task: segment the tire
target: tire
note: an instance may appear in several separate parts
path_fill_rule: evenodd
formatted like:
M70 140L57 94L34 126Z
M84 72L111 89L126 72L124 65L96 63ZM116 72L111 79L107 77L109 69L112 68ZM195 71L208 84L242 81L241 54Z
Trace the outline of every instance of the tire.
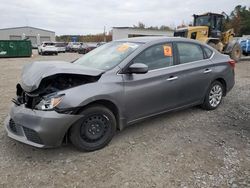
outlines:
M55 52L55 55L58 55L58 52Z
M239 44L235 44L235 45L229 55L230 55L231 58L237 62L240 60L242 52L241 48Z
M216 44L212 42L208 42L208 45L212 47L217 50L217 48Z
M223 98L225 89L221 82L217 81L216 81L212 83L207 92L203 103L202 106L203 109L208 110L213 110L217 108L221 103L222 99Z
M116 119L113 113L108 109L103 106L96 105L90 107L86 109L81 113L84 117L71 127L69 135L71 135L69 137L73 145L77 148L82 151L92 151L100 149L106 146L112 139L115 133L116 129Z

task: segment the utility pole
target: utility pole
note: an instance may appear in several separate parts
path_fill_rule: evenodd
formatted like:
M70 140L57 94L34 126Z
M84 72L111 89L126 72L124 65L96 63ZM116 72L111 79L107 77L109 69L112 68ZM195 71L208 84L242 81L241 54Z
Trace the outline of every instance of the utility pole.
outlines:
M103 36L104 34L104 40L102 41L106 42L106 27L104 25L104 31Z

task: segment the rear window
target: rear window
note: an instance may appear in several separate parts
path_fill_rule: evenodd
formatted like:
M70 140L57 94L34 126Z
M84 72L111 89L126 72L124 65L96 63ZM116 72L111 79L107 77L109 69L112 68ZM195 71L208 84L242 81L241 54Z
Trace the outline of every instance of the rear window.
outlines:
M55 46L55 43L44 43L44 45L49 46Z
M178 41L177 46L179 57L180 64L188 63L189 62L198 61L204 59L204 56L202 48L200 47L201 46L196 44L184 42L179 42Z
M213 52L212 50L206 47L204 47L204 50L207 58L210 58L212 56Z

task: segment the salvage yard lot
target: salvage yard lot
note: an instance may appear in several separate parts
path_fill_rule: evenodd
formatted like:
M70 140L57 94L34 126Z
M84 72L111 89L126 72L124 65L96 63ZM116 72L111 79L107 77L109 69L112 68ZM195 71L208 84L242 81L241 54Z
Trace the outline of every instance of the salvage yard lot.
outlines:
M0 187L101 187L227 187L250 187L250 59L245 58L236 65L236 85L224 100L221 106L216 111L205 111L197 107L170 113L153 118L129 127L117 134L108 146L101 150L89 153L78 152L72 145L63 146L55 149L39 149L19 143L8 138L3 127L3 122L8 113L11 99L15 94L15 86L19 79L22 66L29 62L40 60L60 60L71 61L79 57L79 54L68 53L55 56L39 56L35 54L32 58L18 58L0 59L0 73L1 77L0 86L1 91L0 102Z

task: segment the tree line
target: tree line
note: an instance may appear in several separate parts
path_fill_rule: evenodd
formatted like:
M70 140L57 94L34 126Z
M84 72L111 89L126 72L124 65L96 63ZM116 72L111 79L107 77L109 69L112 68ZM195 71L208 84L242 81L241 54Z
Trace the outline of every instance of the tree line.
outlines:
M236 35L236 36L249 35L250 35L250 7L248 7L239 5L234 8L234 9L226 18L224 25L225 30L232 28L233 28Z

